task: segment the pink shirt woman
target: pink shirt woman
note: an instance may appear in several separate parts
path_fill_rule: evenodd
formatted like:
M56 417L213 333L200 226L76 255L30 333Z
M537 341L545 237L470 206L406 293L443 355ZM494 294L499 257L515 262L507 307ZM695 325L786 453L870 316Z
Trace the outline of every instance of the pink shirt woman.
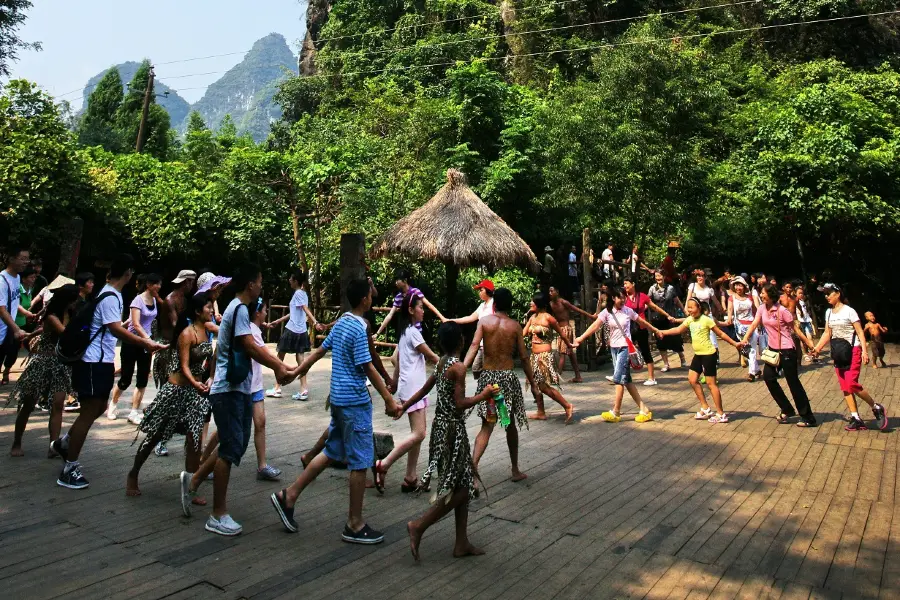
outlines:
M794 343L792 337L792 333L794 329L793 323L794 319L790 311L781 305L776 303L771 308L767 308L764 304L760 307L759 312L761 316L761 322L766 331L768 342L768 348L775 350L785 350L794 348Z

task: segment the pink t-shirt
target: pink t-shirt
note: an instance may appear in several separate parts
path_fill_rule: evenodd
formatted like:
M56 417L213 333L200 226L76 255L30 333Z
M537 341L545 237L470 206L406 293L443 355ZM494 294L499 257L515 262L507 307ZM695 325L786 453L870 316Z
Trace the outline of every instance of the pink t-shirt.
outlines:
M764 304L759 307L759 312L761 315L761 321L766 331L768 338L768 347L773 350L790 349L794 348L793 340L791 335L793 331L793 316L790 311L781 305L776 303L771 309L767 309Z
M627 340L631 340L630 327L630 322L637 319L638 315L630 308L624 305L621 311L614 309L614 315L605 309L598 315L597 320L605 325L608 330L610 347L614 348L625 347L629 346Z

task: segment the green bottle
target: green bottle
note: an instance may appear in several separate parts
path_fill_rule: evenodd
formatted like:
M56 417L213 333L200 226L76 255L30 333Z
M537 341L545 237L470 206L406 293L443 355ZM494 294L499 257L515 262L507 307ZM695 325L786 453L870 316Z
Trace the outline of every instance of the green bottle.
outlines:
M510 424L510 418L504 399L505 397L499 387L495 384L494 400L495 400L500 423L502 427L507 428Z

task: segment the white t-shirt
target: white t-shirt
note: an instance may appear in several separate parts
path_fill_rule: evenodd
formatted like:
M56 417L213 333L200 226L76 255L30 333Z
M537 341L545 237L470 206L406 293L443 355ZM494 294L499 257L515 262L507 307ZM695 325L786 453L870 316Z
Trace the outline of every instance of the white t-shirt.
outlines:
M571 277L577 277L578 274L577 269L577 258L575 254L570 252L568 259L569 264L568 267L568 275Z
M638 259L638 255L632 252L631 257L631 268L632 274L635 274L637 269Z
M751 298L747 297L741 298L736 295L732 295L732 300L734 316L734 319L745 324L754 320L753 310L753 302Z
M493 301L492 297L485 302L481 303L477 309L477 316L479 321L483 318L488 315L494 314ZM483 348L484 343L483 338L480 343L480 347Z
M295 291L289 305L290 317L286 327L291 331L300 334L307 332L307 316L303 308L308 305L308 296L306 292L301 289Z
M411 324L402 334L399 343L399 378L397 390L397 400L405 400L411 397L423 387L427 378L424 354L416 350L417 346L425 343L422 333Z
M811 323L812 320L809 312L809 308L805 300L797 300L797 312L798 320L802 323Z
M262 365L255 360L253 360L251 366L251 372L252 376L251 381L251 394L260 391L264 389L263 380ZM265 347L265 343L260 329L255 323L251 322L250 324L251 336L258 347Z
M15 320L20 302L20 288L21 282L18 273L14 278L7 270L3 270L0 276L0 304L7 309L12 319ZM0 343L4 340L8 328L5 322L0 319Z
M608 248L603 251L601 258L605 261L607 260L611 261L614 260L613 253L611 249ZM612 265L607 264L603 263L603 270L608 273L611 271Z
M701 288L695 284L690 284L689 289L689 296L691 291L693 292L693 296L697 298L699 301L709 303L715 295L714 289L708 286Z
M122 313L123 301L120 292L108 284L103 287L98 296L111 291L112 295L105 298L95 307L90 328L90 335L93 340L82 358L82 362L89 363L114 363L115 357L116 337L106 329L99 335L93 336L105 325L122 322Z
M832 338L837 338L845 340L855 346L860 346L861 342L858 335L854 341L855 330L852 324L860 321L858 314L854 309L847 305L843 305L840 310L836 312L831 309L826 310L826 321L830 327L832 332Z
M609 342L611 348L626 347L628 344L626 339L631 340L630 325L630 321L634 321L638 319L638 314L630 308L624 305L621 310L614 309L613 315L606 308L599 314L597 320L602 323L607 327L609 334Z

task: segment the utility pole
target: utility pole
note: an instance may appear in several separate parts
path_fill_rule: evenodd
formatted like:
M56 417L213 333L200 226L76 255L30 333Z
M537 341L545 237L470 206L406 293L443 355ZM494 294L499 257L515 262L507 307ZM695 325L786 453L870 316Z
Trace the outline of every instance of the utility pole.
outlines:
M136 152L141 154L144 143L144 135L149 111L149 107L154 80L155 75L154 71L154 67L150 66L149 75L145 93L140 124L136 145Z

